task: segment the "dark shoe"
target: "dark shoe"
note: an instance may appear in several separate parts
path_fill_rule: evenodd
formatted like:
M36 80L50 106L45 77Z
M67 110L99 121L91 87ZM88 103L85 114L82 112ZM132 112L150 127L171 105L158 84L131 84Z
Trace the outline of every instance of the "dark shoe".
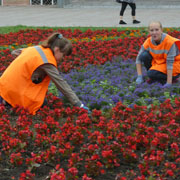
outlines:
M179 78L175 79L173 79L172 82L172 84L177 83L179 82Z
M133 24L139 24L140 22L141 21L135 20L133 20Z
M150 79L146 80L146 83L151 84L155 82L155 81L149 78Z
M122 20L121 21L120 19L119 24L128 24Z

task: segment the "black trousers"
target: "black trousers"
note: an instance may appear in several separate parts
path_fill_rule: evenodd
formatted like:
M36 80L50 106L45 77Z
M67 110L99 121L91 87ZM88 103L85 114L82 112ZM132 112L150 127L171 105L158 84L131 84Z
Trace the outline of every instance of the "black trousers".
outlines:
M124 14L124 12L128 4L130 6L132 10L131 13L132 16L135 16L136 12L136 5L137 4L133 3L122 2L122 4L120 12L120 16L123 16Z
M11 105L7 102L0 96L0 104L2 104L6 106L7 107L11 107Z
M147 51L145 51L140 55L139 59L140 57L141 62L143 62L145 67L147 71L147 76L151 79L155 81L157 81L163 84L165 84L167 80L167 74L165 74L159 71L155 70L149 70L152 65L152 58L151 54ZM173 76L173 80L176 80L180 75L180 74L176 76Z

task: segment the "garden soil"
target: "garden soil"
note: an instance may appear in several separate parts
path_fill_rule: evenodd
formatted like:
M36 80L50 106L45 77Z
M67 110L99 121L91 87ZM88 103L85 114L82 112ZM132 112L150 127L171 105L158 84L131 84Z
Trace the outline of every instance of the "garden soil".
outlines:
M9 168L8 164L5 164L1 163L0 166L0 180L19 180L20 174L26 171L27 169L24 167L20 167L12 168L14 167ZM111 170L108 170L105 175L101 175L94 178L94 180L115 180L116 177L119 172L124 170L124 172L128 170L126 169L129 169L129 165L128 163L126 164L122 164L119 168L115 168ZM50 165L42 165L34 171L34 173L39 174L32 180L44 180L48 179L49 180L48 177L49 172L54 168ZM135 167L132 169L134 170L137 168ZM14 177L14 179L11 178ZM80 180L82 179L77 179Z

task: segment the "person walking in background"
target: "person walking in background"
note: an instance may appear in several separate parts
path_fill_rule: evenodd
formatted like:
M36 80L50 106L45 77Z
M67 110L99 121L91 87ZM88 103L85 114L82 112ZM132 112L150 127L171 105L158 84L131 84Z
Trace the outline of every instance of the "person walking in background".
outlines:
M133 23L133 24L137 24L141 22L137 20L136 19L136 7L135 0L120 0L121 4L122 2L120 13L120 19L119 24L128 24L124 21L123 20L123 16L127 6L128 5L131 7L132 11L131 12Z
M38 109L43 105L50 81L52 80L60 92L69 100L72 105L85 109L89 112L89 108L85 106L79 99L67 83L61 76L57 68L57 63L62 61L64 56L69 56L72 52L72 43L68 39L64 38L62 34L54 33L41 43L41 45L15 50L16 51L11 53L16 57L14 61L9 65L0 78L0 104L9 104L14 107L18 105L23 107L27 109L30 113L35 114Z
M144 82L144 80L142 74L142 63L144 63L144 65L147 70L147 75L150 79L146 82L150 84L154 82L159 82L165 87L170 87L173 82L177 82L180 75L180 40L169 35L163 32L162 24L158 21L154 21L149 24L149 33L150 35L143 44L140 50L136 59L136 67L138 76L135 83L140 84Z

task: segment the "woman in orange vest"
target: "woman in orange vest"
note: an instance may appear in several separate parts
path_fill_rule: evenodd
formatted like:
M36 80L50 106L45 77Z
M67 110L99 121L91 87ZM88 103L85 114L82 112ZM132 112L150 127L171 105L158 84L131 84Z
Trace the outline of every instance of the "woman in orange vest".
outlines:
M137 78L135 83L140 84L145 81L144 80L142 74L142 63L144 63L144 65L147 70L147 75L149 78L148 83L151 83L157 81L164 85L162 86L165 87L169 87L171 86L173 82L177 82L177 80L180 75L180 40L169 35L165 33L163 33L162 24L159 22L151 22L149 26L149 31L150 37L148 37L142 46L140 50L136 59L136 65L138 77Z
M63 56L72 54L72 45L70 41L62 36L62 34L54 33L44 41L38 46L34 46L13 52L13 54L18 56L14 60L3 73L0 79L0 103L7 103L14 107L18 105L28 109L30 113L35 114L38 109L43 105L48 88L51 79L58 89L60 91L65 95L72 105L81 107L89 111L89 109L85 106L82 103L67 83L61 76L57 68L57 62L62 60Z

